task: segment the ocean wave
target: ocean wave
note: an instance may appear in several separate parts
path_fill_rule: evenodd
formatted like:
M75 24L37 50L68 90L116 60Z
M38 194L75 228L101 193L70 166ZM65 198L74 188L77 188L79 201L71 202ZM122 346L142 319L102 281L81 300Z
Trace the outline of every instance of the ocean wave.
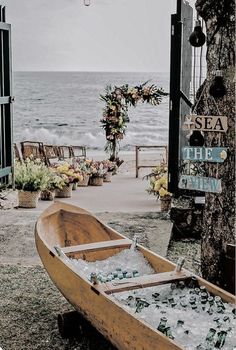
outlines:
M72 131L70 128L68 133L65 129L61 133L44 128L39 128L35 129L31 128L26 128L19 134L15 134L15 139L14 141L18 143L24 141L39 141L45 144L62 145L83 145L88 148L100 150L104 149L106 143L105 134L101 131L95 133L89 132L81 133L76 130ZM165 145L167 142L167 132L155 132L137 133L131 131L127 132L123 139L120 143L120 149L128 150L132 148L136 145Z

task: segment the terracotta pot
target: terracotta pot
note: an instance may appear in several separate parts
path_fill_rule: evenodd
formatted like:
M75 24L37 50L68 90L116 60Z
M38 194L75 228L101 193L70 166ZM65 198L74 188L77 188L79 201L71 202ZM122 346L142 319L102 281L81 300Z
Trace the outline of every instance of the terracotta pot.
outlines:
M103 178L101 177L91 177L90 180L90 185L93 186L102 186L103 184Z
M35 208L37 207L40 191L36 191L30 192L32 191L27 191L19 190L18 193L18 206L22 208Z
M169 196L165 196L160 198L161 206L161 212L168 212L170 210L171 206L171 197Z
M54 199L55 195L55 190L46 190L48 189L41 191L40 198L42 200L47 200L52 201Z
M89 175L84 175L83 180L78 182L78 184L77 182L78 187L84 187L88 186L89 181L90 177Z
M59 190L56 190L55 195L55 197L60 198L68 198L72 197L72 185L74 184L69 184L69 186L64 186L63 189Z
M108 171L110 172L107 172L104 176L103 181L106 182L111 182L112 180L112 172Z

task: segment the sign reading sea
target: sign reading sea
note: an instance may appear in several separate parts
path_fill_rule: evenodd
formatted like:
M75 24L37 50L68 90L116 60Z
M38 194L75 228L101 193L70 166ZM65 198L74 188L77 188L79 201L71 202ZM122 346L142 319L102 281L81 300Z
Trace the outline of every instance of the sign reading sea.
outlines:
M227 157L227 148L219 147L194 147L184 146L186 147L182 147L182 156L183 160L189 160L195 162L210 162L223 163L224 161Z
M220 132L226 132L228 128L228 124L227 117L225 116L211 116L191 115L185 115L185 120L182 126L183 131L184 130L197 130L201 131Z
M210 177L204 177L188 175L181 175L178 186L180 189L184 189L200 191L206 192L217 193L221 193L222 191L221 180L219 179L214 178Z

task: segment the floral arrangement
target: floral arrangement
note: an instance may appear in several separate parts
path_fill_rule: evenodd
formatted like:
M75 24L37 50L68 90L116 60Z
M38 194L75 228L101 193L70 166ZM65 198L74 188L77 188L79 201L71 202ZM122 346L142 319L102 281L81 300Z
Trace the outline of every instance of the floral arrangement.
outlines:
M83 177L79 168L75 167L75 165L72 165L66 162L61 163L63 164L54 164L52 168L53 171L57 174L61 176L64 181L66 185L69 185L71 183L75 183L83 180Z
M127 84L120 87L116 87L116 85L113 89L110 85L106 87L105 91L105 95L101 95L101 99L106 103L101 121L103 129L105 130L107 142L105 149L106 151L111 152L111 158L112 160L117 158L117 145L121 139L123 139L127 125L125 125L129 122L128 111L128 106L136 106L138 102L145 102L149 103L153 105L158 105L161 101L163 96L167 95L162 89L158 89L155 85L147 86L148 81L143 84L138 86L131 87Z
M74 160L73 165L74 167L80 171L83 176L88 175L90 176L92 173L92 169L91 169L93 161L94 160L82 158L78 158Z
M103 160L102 163L104 168L107 172L111 172L116 173L116 172L118 168L117 164L116 163L116 162L111 161L107 159L108 160Z
M61 174L57 174L53 171L50 168L49 170L49 179L47 187L47 190L53 191L54 190L59 190L63 189L64 186L68 184L68 180L66 175Z
M149 186L148 190L147 190L149 194L154 194L158 198L169 197L172 195L168 190L168 181L167 177L168 169L165 163L161 163L161 164L154 168L151 174L150 174L145 177L149 178Z
M42 190L47 188L50 177L48 169L42 161L38 159L35 160L31 158L27 158L24 162L15 161L15 185L18 190L29 191L33 192Z
M104 166L102 161L92 161L91 166L91 177L104 177L104 176L107 171L104 167Z

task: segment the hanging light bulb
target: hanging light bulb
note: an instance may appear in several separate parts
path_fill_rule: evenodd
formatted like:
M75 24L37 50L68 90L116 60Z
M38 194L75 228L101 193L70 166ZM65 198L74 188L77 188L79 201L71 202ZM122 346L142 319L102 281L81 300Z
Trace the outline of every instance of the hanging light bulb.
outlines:
M206 38L204 33L203 33L200 20L197 20L195 23L194 31L191 34L189 38L189 41L192 46L196 47L200 47L204 45Z
M91 2L90 4L90 0L84 0L84 5L86 6L90 6Z
M196 130L194 130L189 138L189 145L193 147L194 146L203 146L204 144L204 138L201 132Z
M223 80L223 76L222 71L218 70L217 70L215 74L215 77L209 89L209 94L215 98L223 97L226 93L226 89Z

